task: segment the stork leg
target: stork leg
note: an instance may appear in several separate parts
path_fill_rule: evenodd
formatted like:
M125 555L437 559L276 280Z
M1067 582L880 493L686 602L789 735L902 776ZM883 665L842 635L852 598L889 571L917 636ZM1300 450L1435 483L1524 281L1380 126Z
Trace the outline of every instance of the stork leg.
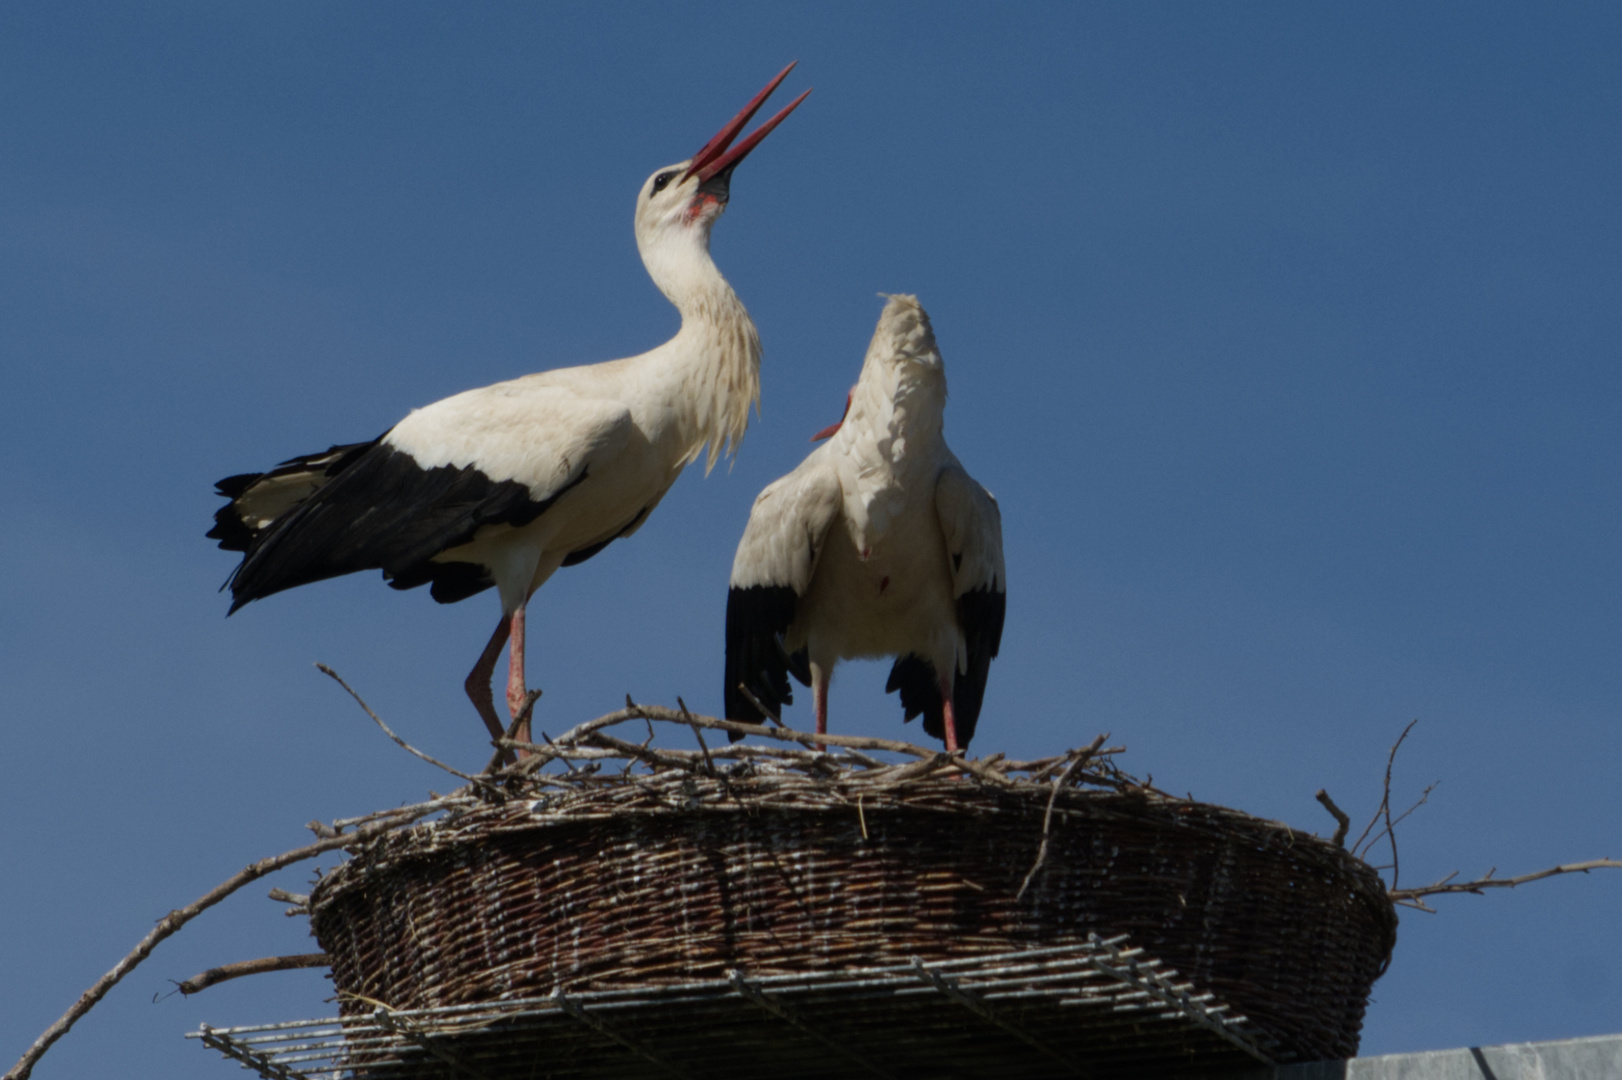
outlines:
M525 607L519 607L511 616L503 615L484 650L464 683L464 688L494 740L506 738L507 726L501 722L494 708L492 683L495 664L503 647L510 643L507 699L511 715L515 720L522 710L527 696L524 673L524 643ZM514 735L520 741L529 742L528 720ZM511 753L503 753L503 760L511 761ZM524 752L519 752L518 758L529 756Z
M511 617L509 651L509 675L507 691L507 701L511 717L516 720L523 710L528 696L525 674L525 607L520 606ZM526 743L530 742L530 718L526 717L515 733L515 740ZM517 755L520 759L529 756L527 751L520 750Z
M818 667L813 669L813 697L816 734L823 735L827 733L827 699L831 676L831 672ZM827 749L819 742L815 748L820 751Z
M945 749L948 754L955 754L959 749L955 727L955 717L953 697L953 679L943 677L940 681L940 691L943 703L943 718Z
M492 680L495 664L512 631L512 624L508 616L504 614L478 660L464 682L464 689L493 738L499 740L505 736L505 727L498 718L493 706Z

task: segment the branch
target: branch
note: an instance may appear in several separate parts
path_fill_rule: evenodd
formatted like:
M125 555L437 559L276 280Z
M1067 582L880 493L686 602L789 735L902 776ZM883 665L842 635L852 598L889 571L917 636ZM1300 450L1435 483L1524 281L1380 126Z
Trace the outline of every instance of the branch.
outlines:
M397 736L347 683L331 667L318 661L315 666L343 687L387 736L398 745L420 759L438 767L472 784L477 784L478 780L416 749Z
M170 912L141 941L137 946L85 992L76 1003L42 1034L5 1076L3 1080L26 1080L43 1054L132 970L148 957L157 945L205 910L219 903L244 886L272 872L331 850L342 848L374 837L442 808L444 804L436 802L381 813L352 833L329 838L252 864L187 906Z
M313 953L263 958L224 965L212 968L176 984L177 991L183 995L191 995L224 981L255 974L273 971L329 967L332 961L331 956L325 953Z
M1354 854L1363 855L1367 849L1359 850L1383 814L1386 818L1389 829L1389 807L1391 776L1396 753L1417 721L1416 719L1409 722L1389 751L1384 780L1382 801L1374 816L1351 848ZM1377 835L1369 843L1370 847L1379 840Z
M1622 869L1622 860L1603 858L1585 862L1565 864L1515 877L1502 879L1494 878L1491 869L1486 875L1473 881L1455 883L1456 872L1429 885L1408 889L1390 889L1389 894L1394 903L1403 903L1426 910L1433 910L1418 902L1424 897L1452 893L1471 893L1479 895L1487 888L1512 888L1521 884L1570 873L1586 873L1593 869L1610 868Z
M1033 879L1044 863L1048 852L1049 834L1054 803L1059 790L1068 779L1072 771L1085 760L1092 750L1097 748L1107 736L1101 735L1090 748L1081 751L1051 783L1051 790L1044 815L1041 839L1037 855L1033 864L1023 879L1015 898L1016 903L1022 898Z
M532 714L535 705L542 695L542 689L536 688L527 691L524 703L517 714L513 716L509 725L504 734L504 738L511 739L515 737L518 729ZM503 764L508 764L515 760L511 752L506 747L496 742L496 751L484 769L483 774L490 774Z
M1333 801L1325 789L1320 789L1316 794L1316 798L1337 821L1337 828L1331 841L1338 846L1345 847L1344 841L1350 827L1350 819Z

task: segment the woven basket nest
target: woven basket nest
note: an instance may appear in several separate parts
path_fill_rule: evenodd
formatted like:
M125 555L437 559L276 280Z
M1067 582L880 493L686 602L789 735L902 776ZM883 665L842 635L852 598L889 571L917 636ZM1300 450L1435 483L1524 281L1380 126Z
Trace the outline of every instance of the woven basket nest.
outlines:
M935 961L1129 934L1133 943L1246 1016L1274 1041L1281 1061L1354 1057L1369 989L1389 961L1397 927L1394 909L1376 872L1341 847L1276 822L1166 794L1123 774L1100 745L1037 762L956 759L911 746L912 763L897 765L849 747L906 746L852 738L826 752L749 744L671 751L642 745L615 738L606 730L627 720L676 721L696 729L728 724L650 707L631 707L548 743L540 754L447 798L443 817L370 840L320 882L312 897L312 922L347 1010L427 1008L551 993L656 986L726 977L728 969L767 975ZM781 729L746 729L783 740Z

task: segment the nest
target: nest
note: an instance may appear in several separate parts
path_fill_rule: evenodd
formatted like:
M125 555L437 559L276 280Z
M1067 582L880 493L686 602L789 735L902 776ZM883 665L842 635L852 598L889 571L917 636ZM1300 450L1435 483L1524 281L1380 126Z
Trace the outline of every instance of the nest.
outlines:
M1120 772L1100 744L1040 762L964 761L909 746L912 764L895 765L855 749L906 746L850 738L832 752L739 745L716 751L658 749L613 738L603 729L637 717L724 729L726 722L636 707L573 732L514 769L475 782L440 820L383 835L323 879L312 896L312 921L347 1009L420 1009L549 994L667 986L743 973L756 977L953 960L1119 935L1248 1018L1286 1061L1354 1057L1369 989L1389 960L1397 925L1391 903L1375 871L1338 846L1273 822L1163 793ZM804 742L812 737L749 727L751 732Z

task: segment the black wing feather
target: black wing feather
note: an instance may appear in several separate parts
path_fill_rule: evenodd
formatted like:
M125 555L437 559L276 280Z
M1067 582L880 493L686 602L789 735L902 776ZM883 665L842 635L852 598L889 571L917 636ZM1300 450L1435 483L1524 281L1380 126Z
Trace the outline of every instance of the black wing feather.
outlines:
M991 661L998 653L1006 609L1006 594L990 587L965 592L957 601L959 625L963 630L967 647L967 670L957 674L953 687L954 721L960 748L966 750L974 735L981 710ZM945 739L944 709L936 671L932 663L914 654L897 657L885 688L887 693L899 692L906 723L922 714L925 733L933 737Z
M480 527L492 524L524 525L534 520L587 475L584 470L545 499L535 499L527 485L513 480L494 481L473 466L422 468L412 457L380 441L348 448L328 466L326 483L249 539L243 561L228 582L233 592L232 612L251 601L304 584L367 569L381 569L396 588L409 588L432 582L434 598L444 603L464 599L494 584L487 571L469 564L430 562L433 556L471 540Z
M733 586L728 593L725 637L724 702L727 719L757 724L766 718L739 688L741 684L780 719L783 706L793 702L789 674L808 686L810 679L807 659L803 650L790 656L784 644L784 636L794 617L798 600L793 588L786 585Z
M282 462L268 472L236 474L216 482L216 493L230 501L216 512L214 526L205 536L219 541L219 548L246 553L262 530L244 518L243 509L238 500L261 482L273 482L305 475L311 487L318 487L328 478L340 472L362 453L376 446L381 439L353 444L335 445L322 452L298 456Z
M975 732L985 693L991 661L998 654L1006 610L1006 593L989 587L972 590L959 597L957 602L959 625L963 630L967 647L967 670L958 674L953 690L955 726L962 746L966 749Z
M933 664L915 654L908 653L897 657L885 687L886 693L900 692L900 699L904 712L904 723L922 714L924 718L924 730L931 736L944 739L944 711L937 678Z

